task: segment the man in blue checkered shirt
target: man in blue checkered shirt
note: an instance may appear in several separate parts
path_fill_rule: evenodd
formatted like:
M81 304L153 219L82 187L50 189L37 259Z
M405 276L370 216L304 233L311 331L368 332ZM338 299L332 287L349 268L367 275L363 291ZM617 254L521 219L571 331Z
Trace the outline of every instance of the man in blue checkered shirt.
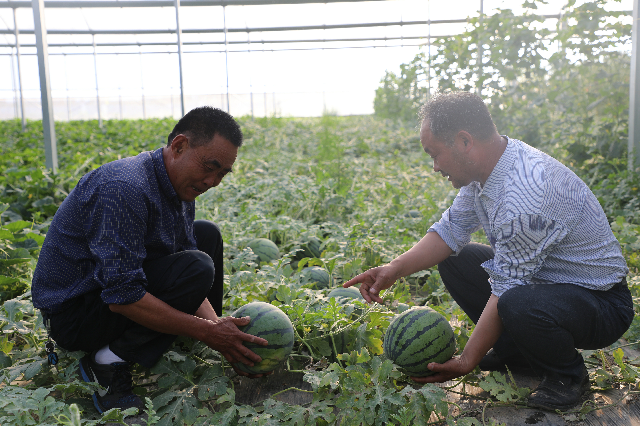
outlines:
M195 219L195 198L219 183L231 171L243 139L241 129L230 114L210 107L200 107L189 112L174 126L165 147L106 164L84 176L58 209L47 233L33 278L32 291L34 306L40 310L53 338L62 348L89 352L80 362L81 377L88 382L97 382L105 388L93 394L94 404L101 413L112 408L144 407L141 399L132 392L131 362L151 367L178 335L188 336L201 341L222 354L230 362L240 362L251 365L262 359L243 345L244 340L265 345L265 340L241 332L237 327L248 324L249 318L221 317L223 290L223 240L215 223Z
M420 383L447 381L471 372L478 365L484 370L527 368L543 377L541 383L528 399L528 406L564 410L574 407L590 386L583 358L576 348L589 349L603 348L617 341L628 328L634 316L631 296L626 284L627 265L601 206L591 191L573 172L551 157L517 140L499 134L482 99L469 92L442 93L431 99L423 110L421 141L424 151L433 159L433 167L460 190L452 205L414 247L388 264L365 272L345 283L346 287L361 282L360 290L365 300L382 302L378 292L389 287L399 278L437 265L445 287L476 326L462 353L443 364L431 363L427 366L436 374L413 380ZM470 234L483 229L490 245L470 243Z

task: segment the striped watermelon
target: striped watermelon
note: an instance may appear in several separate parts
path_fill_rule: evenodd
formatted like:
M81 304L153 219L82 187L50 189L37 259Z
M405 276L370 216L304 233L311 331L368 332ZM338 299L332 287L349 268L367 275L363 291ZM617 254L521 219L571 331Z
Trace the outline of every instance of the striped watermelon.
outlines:
M444 317L429 307L422 306L412 308L398 315L390 324L385 334L383 348L385 356L396 364L402 372L410 376L422 377L434 374L426 366L431 362L443 363L452 357L456 349L455 336L450 325Z
M321 254L320 248L322 243L320 239L314 236L312 236L302 247L304 251L304 256L312 258L320 258Z
M364 299L357 287L349 287L347 288L339 287L330 291L327 297L330 298L336 298L339 303L347 303L352 299L356 299L364 301Z
M313 283L312 288L317 289L321 289L330 287L330 277L328 272L323 268L316 266L308 267L303 269L301 273L301 277L304 283Z
M235 367L250 374L260 374L272 371L287 358L292 351L294 340L294 332L292 324L287 315L277 307L264 302L253 302L239 308L232 316L237 318L250 316L251 320L248 325L239 327L241 331L267 340L269 344L266 346L245 342L243 344L262 358L261 362L251 367L242 363L234 363Z
M401 313L406 311L411 308L410 307L410 306L404 303L398 303L397 308L397 313Z
M280 256L279 250L276 244L272 241L268 239L264 238L258 238L253 240L248 243L248 247L258 256L260 262L271 262L271 261L279 258Z

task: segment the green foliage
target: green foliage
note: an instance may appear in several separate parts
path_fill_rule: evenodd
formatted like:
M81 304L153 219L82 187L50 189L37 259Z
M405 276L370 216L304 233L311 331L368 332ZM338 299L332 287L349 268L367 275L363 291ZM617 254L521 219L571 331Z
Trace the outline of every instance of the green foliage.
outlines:
M424 92L428 77L438 91L456 90L479 91L487 103L499 131L565 159L568 165L577 167L588 161L585 171L607 159L623 158L626 154L629 77L629 54L631 25L624 12L605 11L606 0L591 0L577 6L575 1L570 1L562 8L562 18L553 30L544 27L544 18L536 14L537 5L544 1L526 1L523 15L514 15L510 9L499 10L493 15L470 19L468 29L460 35L436 39L431 58L426 51L419 53L411 63L401 65L401 75L387 73L376 93L375 112L380 117L407 120L415 124L420 106L428 97Z
M153 369L134 369L135 392L146 398L146 420L134 420L148 424L230 425L427 424L439 418L448 424L479 425L476 420L454 412L442 387L417 386L381 356L383 333L401 305L416 306L428 304L453 323L458 346L462 350L474 325L448 295L436 270L422 271L399 281L382 295L385 304L366 305L357 300L346 302L328 298L329 292L363 270L386 263L415 244L452 201L456 193L446 181L434 175L421 152L415 128L370 117L324 117L320 119L240 119L246 139L233 172L221 185L196 199L196 218L214 220L221 228L225 242L225 316L252 300L275 304L288 315L295 329L294 350L284 367L301 373L313 389L313 401L304 405L290 405L272 398L250 407L235 400L234 375L221 355L200 343L180 337ZM78 361L84 353L59 350L60 362L56 367L48 366L44 349L46 335L39 312L33 307L29 290L32 273L53 213L83 174L105 162L162 146L174 122L167 120L107 122L103 131L93 122L59 123L60 171L53 176L41 166L44 156L37 122L30 122L26 133L20 133L20 122L0 122L0 165L11 172L0 176L0 330L0 425L47 424L88 425L110 422L122 425L128 412L112 411L99 417L88 398L97 385L85 384L77 375ZM635 202L632 197L618 203L613 197L614 178L603 183L600 195L631 266L637 264L637 222L627 205ZM592 373L606 386L637 384L636 364L613 351L604 373ZM511 385L492 376L486 379L470 374L461 383L487 386L497 403L520 404ZM277 244L281 257L262 264L247 244L255 238L266 238ZM315 290L302 273L306 267L318 267L329 273L330 288ZM592 169L605 177L614 172L617 164L594 163ZM640 285L635 270L628 279L635 298L640 297ZM640 336L640 324L634 324L627 337ZM602 361L595 355L589 355L599 367ZM633 189L633 176L626 185ZM473 240L484 241L480 234Z

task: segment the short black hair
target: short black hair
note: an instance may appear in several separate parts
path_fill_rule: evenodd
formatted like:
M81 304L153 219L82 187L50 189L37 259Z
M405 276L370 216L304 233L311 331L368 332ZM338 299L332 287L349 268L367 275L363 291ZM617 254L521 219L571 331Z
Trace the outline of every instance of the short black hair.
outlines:
M441 92L432 97L423 107L420 114L421 122L429 120L429 128L434 137L449 145L453 143L456 134L462 130L481 140L486 140L492 137L497 131L495 124L487 107L480 96L469 92Z
M195 108L190 111L179 120L168 137L168 146L170 146L172 141L177 135L188 133L191 138L190 143L192 147L202 146L209 142L217 134L223 137L237 147L241 147L243 142L243 135L239 125L231 115L224 111L210 106L204 106Z

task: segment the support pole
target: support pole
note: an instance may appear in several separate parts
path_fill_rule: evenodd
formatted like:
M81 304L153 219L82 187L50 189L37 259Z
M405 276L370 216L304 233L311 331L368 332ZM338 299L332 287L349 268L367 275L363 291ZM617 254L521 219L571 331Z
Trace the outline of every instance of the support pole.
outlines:
M17 24L16 14L16 10L14 7L13 12L15 34L17 65L17 80L19 91L22 128L23 133L26 129L26 123L24 103L23 92L21 77L21 59L19 37L19 30Z
M427 89L428 87L427 96L428 101L431 97L431 30L430 7L430 1L428 0L427 3L427 7L428 29L428 45L427 80Z
M140 57L139 55L140 63L140 69L141 87L142 101L143 119L146 119L146 105L144 91L144 83L143 66L142 55L142 51L140 51Z
M51 91L50 79L49 72L47 36L44 13L44 0L32 0L32 6L34 18L34 24L36 39L38 61L42 109L42 114L43 134L45 147L46 167L56 173L58 168L57 148Z
M478 46L478 68L479 78L481 78L483 74L483 60L482 62L483 54L482 38L483 26L483 0L480 0L479 21L478 42L477 40ZM477 88L477 93L480 97L482 88L480 83Z
M99 128L102 128L103 126L101 115L101 111L99 93L98 79L97 66L97 57L95 39L95 35L92 35L93 48L94 68L95 79L96 91L96 96L97 110L98 116Z
M224 30L225 50L225 63L226 85L226 96L227 112L230 113L229 90L229 84L228 61L228 41L227 37L226 14L226 6L223 5L223 26Z
M251 116L253 120L254 118L254 108L253 93L252 80L250 75L250 96ZM249 58L251 55L251 46L250 33L248 33L248 43L249 49L248 47L249 53Z
M640 167L640 56L638 51L640 44L640 0L634 0L633 5L632 47L630 78L630 89L628 143L628 167L631 172Z
M181 30L179 10L180 10L180 0L174 0L174 4L176 13L176 24L177 42L178 50L179 68L180 90L181 116L185 116L184 96L183 77L182 54Z

